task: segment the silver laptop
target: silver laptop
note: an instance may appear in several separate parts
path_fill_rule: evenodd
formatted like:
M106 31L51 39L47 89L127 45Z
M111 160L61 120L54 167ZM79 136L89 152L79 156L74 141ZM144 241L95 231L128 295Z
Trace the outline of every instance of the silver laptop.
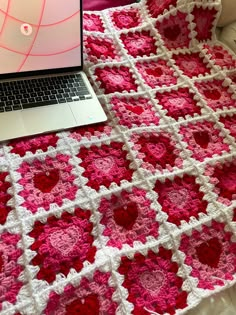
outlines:
M12 1L0 0L0 141L9 139L37 134L105 121L106 116L86 76L82 71L83 63L82 26L82 5L81 0L16 0Z

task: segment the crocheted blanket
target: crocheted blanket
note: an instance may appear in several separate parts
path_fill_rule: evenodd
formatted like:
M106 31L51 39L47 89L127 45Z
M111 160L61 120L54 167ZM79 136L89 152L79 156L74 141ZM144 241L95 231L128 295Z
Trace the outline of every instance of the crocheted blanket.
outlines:
M84 14L86 69L108 117L107 123L47 135L11 141L0 146L0 315L7 315L74 315L114 315L182 314L197 305L203 298L232 285L235 281L236 269L236 245L235 241L236 225L236 112L235 108L236 90L236 60L215 38L215 27L220 8L220 1L147 0L131 6L99 12Z

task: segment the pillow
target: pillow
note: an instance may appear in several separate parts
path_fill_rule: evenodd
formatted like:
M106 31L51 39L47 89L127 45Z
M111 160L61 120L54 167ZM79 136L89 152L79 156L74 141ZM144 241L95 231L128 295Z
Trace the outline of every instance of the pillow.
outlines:
M97 10L101 10L112 7L122 6L130 4L135 2L135 0L83 0L83 10L90 10L92 11Z
M222 12L217 25L221 27L222 27L228 24L234 22L232 21L236 21L236 0L222 0Z

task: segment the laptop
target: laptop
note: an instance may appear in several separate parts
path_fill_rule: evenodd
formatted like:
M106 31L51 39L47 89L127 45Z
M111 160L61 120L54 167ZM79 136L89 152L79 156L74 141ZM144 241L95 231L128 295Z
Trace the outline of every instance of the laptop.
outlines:
M32 135L106 121L106 116L83 70L82 13L82 0L0 0L0 141Z

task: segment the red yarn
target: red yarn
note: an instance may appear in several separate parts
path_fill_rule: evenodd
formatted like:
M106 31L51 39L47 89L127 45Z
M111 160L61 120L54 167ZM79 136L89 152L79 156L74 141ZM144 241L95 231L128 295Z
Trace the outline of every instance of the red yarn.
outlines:
M80 299L75 300L70 304L66 306L66 315L99 315L99 303L98 296L94 294L91 294L84 298L82 302Z
M199 260L201 263L206 264L209 266L213 268L217 268L219 262L220 256L222 252L222 248L221 244L218 239L219 238L213 237L215 238L212 238L206 242L201 244L196 248L196 252Z
M177 39L177 37L181 34L181 30L179 26L177 25L173 25L175 26L170 26L164 29L164 36L169 39L173 41Z
M207 148L210 141L210 137L208 132L206 131L199 131L197 132L193 132L193 135L194 139L198 145L199 145L203 148L205 149Z
M34 175L34 184L35 188L38 188L41 192L46 193L48 193L55 187L59 180L60 179L59 174L59 170L54 169L54 170L38 173Z
M137 204L133 202L131 202L126 205L126 209L122 208L118 208L114 210L114 219L117 224L123 227L128 230L131 230L138 216L138 211Z

